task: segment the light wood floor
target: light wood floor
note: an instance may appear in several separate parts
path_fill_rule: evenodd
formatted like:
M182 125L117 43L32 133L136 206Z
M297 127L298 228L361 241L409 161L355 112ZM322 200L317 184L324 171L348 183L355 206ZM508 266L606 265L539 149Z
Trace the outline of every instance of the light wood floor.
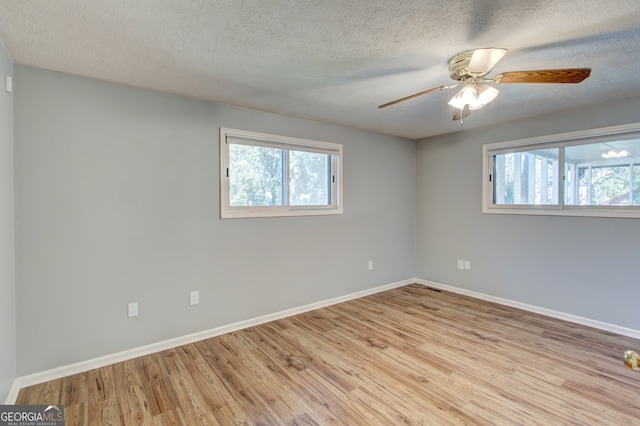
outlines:
M621 356L626 349L640 350L640 341L507 307L417 285L412 285L337 305L23 389L18 396L18 404L65 404L67 425L127 424L247 425L310 425L342 424L346 425L549 424L640 424L640 375L624 367Z

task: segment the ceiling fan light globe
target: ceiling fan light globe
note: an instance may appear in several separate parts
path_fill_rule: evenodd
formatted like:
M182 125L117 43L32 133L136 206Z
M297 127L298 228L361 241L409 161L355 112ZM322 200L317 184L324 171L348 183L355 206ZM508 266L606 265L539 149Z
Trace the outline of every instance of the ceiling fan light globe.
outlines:
M499 90L487 84L483 84L478 86L474 100L470 104L470 109L475 110L479 109L486 105L492 101L498 96Z
M459 91L448 103L449 105L457 109L463 110L466 103L461 97Z
M465 84L465 85L461 90L459 93L460 97L466 104L470 104L472 102L476 99L476 90L473 84Z
M472 83L465 83L462 89L449 101L449 105L453 106L455 108L462 110L466 105L470 104L475 101L476 97L476 85Z

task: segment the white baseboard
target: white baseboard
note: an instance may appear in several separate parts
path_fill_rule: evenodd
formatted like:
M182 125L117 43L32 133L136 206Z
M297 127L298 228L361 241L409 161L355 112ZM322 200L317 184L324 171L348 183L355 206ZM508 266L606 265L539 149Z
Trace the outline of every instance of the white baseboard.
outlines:
M19 392L22 388L72 375L150 354L166 350L235 331L325 307L414 283L415 279L408 279L330 299L258 317L171 339L76 363L16 378L7 398L6 404L15 404Z
M19 392L21 388L19 385L17 378L13 383L10 389L5 402L5 405L13 405L17 399Z
M310 304L203 331L100 357L16 378L9 392L5 404L14 404L21 388L72 375L157 352L166 350L235 331L344 302L414 283L504 305L603 330L634 338L640 339L640 331L561 312L477 292L417 278L413 278Z
M413 282L434 288L452 292L483 300L517 308L539 314L583 325L633 338L640 339L640 330L632 329L591 319L536 306L498 297L465 289L416 278Z

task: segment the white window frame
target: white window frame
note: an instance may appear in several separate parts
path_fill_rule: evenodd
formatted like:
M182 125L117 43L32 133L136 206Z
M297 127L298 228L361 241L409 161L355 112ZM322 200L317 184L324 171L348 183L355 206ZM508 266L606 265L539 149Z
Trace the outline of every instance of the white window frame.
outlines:
M293 216L328 215L343 214L343 181L342 177L343 151L342 144L289 137L220 127L220 214L222 219L231 218L247 218ZM229 151L229 139L234 140L242 139L248 145L274 148L307 152L325 153L331 155L331 201L328 205L316 206L230 206Z
M490 214L512 214L597 217L633 218L640 218L640 206L592 206L564 205L564 147L594 143L628 139L640 139L640 123L631 124L579 131L496 143L484 144L482 148L483 165L482 170L482 212ZM545 148L559 148L559 158L557 162L559 181L557 195L557 204L549 205L500 204L494 204L492 175L493 171L493 157L498 154L540 149Z

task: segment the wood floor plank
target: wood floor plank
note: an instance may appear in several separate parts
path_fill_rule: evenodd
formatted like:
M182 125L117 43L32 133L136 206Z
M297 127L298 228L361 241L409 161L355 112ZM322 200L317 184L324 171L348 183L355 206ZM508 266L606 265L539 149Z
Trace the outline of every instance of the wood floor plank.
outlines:
M225 379L221 379L214 362L225 362L210 352L208 344L182 346L179 351L186 371L182 374L174 374L171 378L176 390L180 392L178 406L182 408L185 417L197 418L198 424L206 424L207 418L212 417L216 421L211 424L250 424L250 418L242 404L243 400L234 395L241 395L242 389L238 387L229 387Z
M142 377L144 373L140 358L118 363L113 365L113 383L120 412L124 418L131 419L138 425L151 425L152 418L153 414L150 409L150 405L156 402L149 400L143 388L145 382Z
M217 419L214 410L215 405L207 403L204 399L202 394L192 379L191 375L187 374L179 375L174 375L169 376L168 382L174 387L174 393L176 397L176 403L182 410L183 418L187 425L218 425L222 424Z
M56 401L62 399L61 392L62 379L57 379L37 385L28 387L20 391L17 399L16 404L33 404L38 405L51 403L48 401Z
M22 389L17 400L19 404L65 404L67 425L382 425L395 424L428 425L596 424L619 425L640 423L640 375L623 367L622 354L626 349L640 350L639 340L460 295L414 284L268 323L150 355Z
M62 396L61 394L60 398L65 400L68 407L69 406L79 404L83 404L87 399L87 395L88 373L81 373L61 379L61 391L66 393Z
M70 404L72 405L65 405L64 409L65 423L66 426L80 426L88 424L88 404L84 403Z
M291 398L287 387L273 385L277 382L272 381L272 376L268 369L263 368L254 356L251 351L246 351L242 345L240 340L237 339L237 335L228 335L223 338L225 344L223 346L225 351L224 355L229 360L233 359L233 365L246 374L241 374L241 379L245 386L252 391L263 407L268 407L270 411L281 420L277 423L286 423L291 421L298 415L304 413L298 410L298 402Z
M133 420L130 424L134 424L135 419L122 410L117 399L117 394L126 394L127 388L120 387L116 392L114 380L114 365L88 371L88 409L87 424L93 423L107 426L123 424L125 418ZM64 400L61 400L60 404L65 404Z
M188 424L185 420L181 413L179 407L178 409L170 410L165 411L153 417L153 424L157 426L188 426Z

